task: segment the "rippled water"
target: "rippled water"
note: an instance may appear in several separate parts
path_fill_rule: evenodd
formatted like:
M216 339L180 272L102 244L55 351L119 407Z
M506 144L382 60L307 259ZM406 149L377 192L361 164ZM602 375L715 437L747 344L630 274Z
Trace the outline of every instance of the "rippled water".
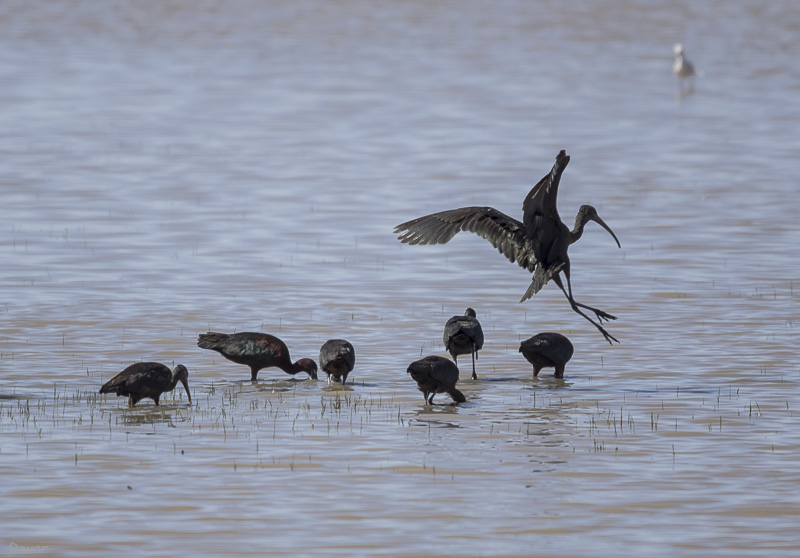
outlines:
M243 2L3 2L0 6L0 295L0 549L49 555L295 554L424 556L479 555L791 555L799 550L798 326L800 321L797 244L800 71L795 58L800 11L793 3L525 2ZM621 240L622 250L595 224L571 250L575 298L619 316L608 328L622 343L612 347L567 304L553 284L520 306L529 277L474 234L459 235L446 246L420 247L397 243L392 226L421 214L466 205L490 205L519 218L521 201L563 147L573 156L561 184L560 212L569 224L581 203L592 203ZM253 385L247 369L196 347L196 335L207 330L272 332L286 341L295 357L315 357L326 338L345 337L357 347L352 387L331 387L265 369ZM461 373L467 405L426 407L404 369L421 354L440 354L444 321L474 306L488 338L478 361L478 382ZM186 364L196 404L189 408L181 387L158 409L96 394L103 381L138 359ZM536 381L517 350L520 340L545 329L570 336L577 350L561 382L546 369ZM678 40L701 71L694 94L679 95L670 52Z

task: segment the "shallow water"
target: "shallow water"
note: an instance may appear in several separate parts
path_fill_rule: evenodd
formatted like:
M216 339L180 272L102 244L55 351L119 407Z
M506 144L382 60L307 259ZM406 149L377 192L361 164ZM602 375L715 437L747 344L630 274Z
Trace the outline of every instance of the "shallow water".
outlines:
M792 4L605 2L313 2L243 2L104 3L4 2L0 8L0 220L5 224L0 239L0 512L0 549L52 555L288 554L427 556L474 555L790 555L800 550L796 410L800 405L797 160L800 80L795 53L800 10ZM560 187L560 212L570 225L579 205L590 202L618 235L623 249L594 224L571 250L575 298L620 317L607 328L622 344L609 346L551 284L526 304L517 304L530 279L480 238L466 233L436 248L401 245L392 226L419 215L464 205L490 205L519 218L522 199L563 147L573 156ZM294 358L314 357L329 337L350 339L358 356L352 385L338 388L265 369L253 385L247 369L196 347L196 334L207 331L268 331L286 340ZM474 306L487 336L474 382L462 368L464 406L425 406L404 368L423 354L440 354L444 321ZM180 387L157 409L148 401L135 410L96 391L110 377L138 359L187 365L193 406ZM565 332L577 348L561 382L546 369L536 381L518 351L519 341L544 329ZM679 95L670 50L679 40L702 73L692 94Z

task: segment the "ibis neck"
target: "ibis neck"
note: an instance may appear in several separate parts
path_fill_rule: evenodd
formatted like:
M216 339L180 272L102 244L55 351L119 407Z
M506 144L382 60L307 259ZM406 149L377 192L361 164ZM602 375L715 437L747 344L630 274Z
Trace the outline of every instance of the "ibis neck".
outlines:
M276 366L287 373L291 374L295 374L299 372L303 371L297 362L292 363L288 357L282 359Z
M572 231L570 231L570 244L577 242L582 236L586 222L586 221L581 219L581 216L578 216L574 227Z

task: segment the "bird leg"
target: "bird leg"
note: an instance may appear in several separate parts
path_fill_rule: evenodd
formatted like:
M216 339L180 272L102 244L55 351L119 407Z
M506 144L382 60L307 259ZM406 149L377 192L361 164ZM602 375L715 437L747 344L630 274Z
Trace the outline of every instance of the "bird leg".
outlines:
M477 377L475 365L476 354L474 350L474 346L473 344L472 359L473 370L472 373L472 379L477 381Z
M571 285L568 274L566 275L569 292L565 289L559 274L553 277L554 282L558 285L567 298L573 310L595 326L608 342L613 345L612 341L618 343L620 342L605 330L601 325L597 323L579 309L582 307L594 311L595 313L602 312L582 304L577 303L572 296L571 289ZM603 312L606 315L614 319L614 317ZM599 314L598 315L598 320L602 321Z
M617 317L610 314L606 312L584 304L574 301L576 305L583 308L591 311L595 313L597 317L598 321L602 322L604 320L608 321L617 319Z
M554 279L559 286L573 305L594 312L599 322L601 322L605 319L606 321L615 320L618 318L617 317L598 309L575 301L572 295L571 284L568 267L564 273L564 274L567 279L568 293L564 290L563 285L560 280L560 276L556 275Z

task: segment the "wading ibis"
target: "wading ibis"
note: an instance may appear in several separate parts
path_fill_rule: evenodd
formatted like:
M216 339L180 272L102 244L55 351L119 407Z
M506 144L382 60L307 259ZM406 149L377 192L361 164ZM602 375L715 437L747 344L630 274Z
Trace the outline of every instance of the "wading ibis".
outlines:
M342 339L331 339L324 343L320 350L319 361L321 369L326 373L328 384L333 380L339 381L344 385L349 373L353 370L355 362L355 353L353 345L347 341Z
M566 363L570 360L574 352L574 347L567 337L561 334L553 332L544 332L533 336L521 343L519 350L528 362L533 365L533 377L536 378L542 368L551 367L555 368L554 378L563 378Z
M317 365L312 359L304 358L292 363L287 346L282 340L269 334L257 332L243 332L232 334L210 332L199 335L198 342L199 347L216 351L228 360L249 366L251 370L251 380L256 382L258 373L262 368L277 367L289 374L294 375L300 372L306 372L312 379L317 380Z
M118 396L129 396L130 406L135 406L142 398L151 398L158 407L161 394L174 390L179 381L183 384L189 402L191 405L191 396L188 384L188 369L179 363L172 371L163 364L155 362L139 362L129 366L121 372L112 378L101 387L100 393L114 393Z
M467 308L464 315L460 316L454 316L447 321L444 329L443 340L446 349L454 359L457 366L457 355L472 354L472 379L477 379L475 365L475 361L478 356L478 352L482 349L484 342L484 336L482 328L476 317L475 309Z
M455 387L459 377L459 371L456 365L448 359L438 356L427 356L408 365L407 372L418 385L418 390L422 392L426 403L432 406L435 393L446 393L451 396L455 404L467 402L464 394Z

